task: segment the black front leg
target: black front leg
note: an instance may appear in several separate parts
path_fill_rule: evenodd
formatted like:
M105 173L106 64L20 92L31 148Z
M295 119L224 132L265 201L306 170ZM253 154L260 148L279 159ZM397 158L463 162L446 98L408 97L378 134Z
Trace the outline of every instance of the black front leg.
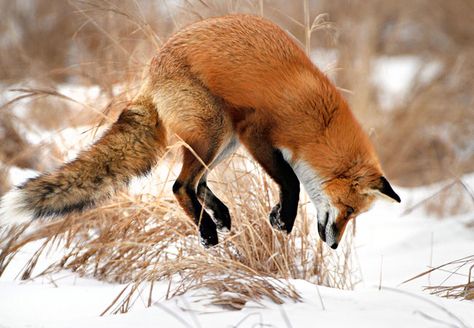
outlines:
M284 158L280 150L275 148L265 132L267 130L258 130L255 125L249 125L240 131L239 136L242 143L256 160L280 187L280 202L274 206L269 217L271 223L274 228L281 230L286 230L289 234L292 230L297 213L297 209L299 198L300 186L299 181L290 165Z
M293 170L283 157L279 150L274 149L272 154L274 167L273 169L277 174L277 178L273 177L273 178L278 184L280 188L280 202L273 207L269 217L271 223L274 228L281 230L285 230L289 233L291 233L297 213L297 209L299 200L300 184Z

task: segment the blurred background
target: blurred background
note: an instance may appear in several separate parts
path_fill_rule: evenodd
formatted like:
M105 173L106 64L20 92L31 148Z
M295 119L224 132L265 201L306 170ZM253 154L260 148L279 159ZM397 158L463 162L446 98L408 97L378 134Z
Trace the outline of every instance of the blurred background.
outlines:
M34 135L54 134L68 127L94 126L112 121L137 90L149 60L172 33L190 23L207 17L239 12L262 15L274 21L298 39L314 61L338 86L376 146L386 174L394 184L404 187L415 187L442 182L441 192L425 205L435 213L442 214L472 211L474 195L462 181L462 176L474 172L474 0L402 0L398 1L354 0L140 0L128 1L0 0L0 196L14 183L11 178L11 167L36 170L51 169L63 161L64 155L49 141L37 141Z

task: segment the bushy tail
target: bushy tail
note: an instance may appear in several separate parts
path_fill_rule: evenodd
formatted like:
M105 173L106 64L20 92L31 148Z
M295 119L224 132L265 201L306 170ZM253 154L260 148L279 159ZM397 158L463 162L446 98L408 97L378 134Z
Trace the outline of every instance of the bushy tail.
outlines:
M110 196L114 190L127 184L132 177L146 174L156 163L163 151L166 144L166 132L152 103L147 101L133 103L127 108L107 132L89 149L80 153L76 159L66 164L53 172L43 174L36 178L31 179L4 195L0 202L0 225L7 225L28 222L36 218L57 216L94 206L97 202Z

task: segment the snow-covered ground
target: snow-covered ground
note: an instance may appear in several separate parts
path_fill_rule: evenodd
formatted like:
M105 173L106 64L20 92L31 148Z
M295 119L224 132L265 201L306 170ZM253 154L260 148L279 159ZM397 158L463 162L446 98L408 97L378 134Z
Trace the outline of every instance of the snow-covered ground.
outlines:
M261 304L249 303L241 311L230 311L198 301L198 296L189 294L169 300L158 300L149 309L137 304L129 313L116 315L99 316L123 286L109 285L89 280L81 279L65 274L66 278L52 282L47 280L24 283L15 283L3 279L0 283L0 327L99 327L242 327L365 327L471 327L474 323L474 305L470 303L443 299L418 293L414 295L397 292L390 289L365 288L355 291L345 291L317 286L301 280L292 282L303 296L302 302L296 303L289 301L281 306L265 301ZM166 284L157 285L163 295L166 291Z

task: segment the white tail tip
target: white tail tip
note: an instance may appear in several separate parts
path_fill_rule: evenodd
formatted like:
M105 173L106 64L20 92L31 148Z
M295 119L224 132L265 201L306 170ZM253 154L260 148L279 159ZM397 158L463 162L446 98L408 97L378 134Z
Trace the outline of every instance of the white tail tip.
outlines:
M34 219L34 214L26 208L27 201L24 192L20 189L13 189L4 195L0 200L0 226L11 226L24 223L30 222Z

